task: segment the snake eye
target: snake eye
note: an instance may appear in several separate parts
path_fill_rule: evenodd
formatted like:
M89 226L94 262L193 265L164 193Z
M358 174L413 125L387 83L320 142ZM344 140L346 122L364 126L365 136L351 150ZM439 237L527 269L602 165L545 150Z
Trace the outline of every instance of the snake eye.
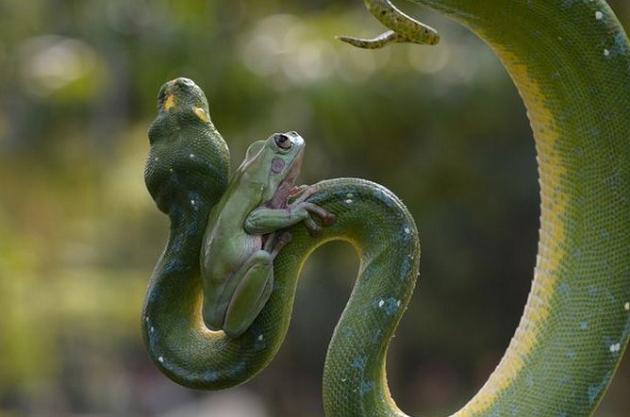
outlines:
M166 97L166 88L163 86L159 91L158 95L158 99L159 101L163 101Z
M280 148L286 150L290 149L293 145L293 142L287 135L283 134L275 134L274 137L275 144Z

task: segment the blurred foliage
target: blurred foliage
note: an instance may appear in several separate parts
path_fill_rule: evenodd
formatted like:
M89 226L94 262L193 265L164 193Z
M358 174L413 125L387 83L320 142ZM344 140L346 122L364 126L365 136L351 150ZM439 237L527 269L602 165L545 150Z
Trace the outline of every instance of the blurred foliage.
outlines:
M143 162L149 146L145 131L154 116L159 85L179 75L195 79L208 94L213 120L231 146L234 164L242 158L247 144L276 131L297 130L307 139L308 149L302 179L307 183L339 176L359 176L382 183L403 198L417 220L424 248L419 287L390 353L389 376L396 401L409 413L447 413L461 406L479 388L498 361L512 335L525 301L534 264L539 212L534 147L525 113L515 88L491 50L460 26L407 3L400 6L441 30L444 41L435 48L400 45L373 52L355 50L334 40L334 34L374 35L383 29L355 1L137 0L0 0L0 307L0 416L52 416L96 414L118 416L229 415L183 405L212 403L251 404L242 398L253 398L260 415L322 416L320 384L326 345L352 285L358 262L347 245L331 244L319 251L307 265L298 294L292 328L280 355L264 373L234 394L199 394L176 386L155 370L140 344L139 315L147 280L166 239L167 219L158 212L143 185ZM630 370L627 357L598 416L619 417L630 413ZM610 2L622 20L630 25L630 3L619 0Z

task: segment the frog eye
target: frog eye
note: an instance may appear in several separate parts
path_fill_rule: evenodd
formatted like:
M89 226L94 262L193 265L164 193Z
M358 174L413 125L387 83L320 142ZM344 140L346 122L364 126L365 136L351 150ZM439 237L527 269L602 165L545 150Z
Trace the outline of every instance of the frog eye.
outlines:
M277 146L282 149L286 150L290 149L293 145L293 142L287 135L283 134L276 134L274 137L274 141Z

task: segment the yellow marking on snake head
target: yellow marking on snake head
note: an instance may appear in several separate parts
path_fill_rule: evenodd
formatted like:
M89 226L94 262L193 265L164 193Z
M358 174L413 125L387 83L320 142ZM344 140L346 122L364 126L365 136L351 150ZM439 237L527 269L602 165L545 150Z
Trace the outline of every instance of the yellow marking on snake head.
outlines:
M163 106L163 109L168 111L176 106L174 94L169 94L166 99Z
M206 111L203 109L199 107L193 107L193 111L199 119L205 122L209 122L210 119Z

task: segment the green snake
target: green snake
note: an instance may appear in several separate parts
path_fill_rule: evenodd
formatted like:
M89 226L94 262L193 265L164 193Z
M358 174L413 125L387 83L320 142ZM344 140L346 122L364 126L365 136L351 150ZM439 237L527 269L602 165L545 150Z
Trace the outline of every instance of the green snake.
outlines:
M416 0L467 26L490 45L510 73L526 105L536 143L541 193L540 241L532 287L521 321L502 360L479 392L454 416L525 416L573 417L592 415L610 383L628 343L630 332L630 43L615 16L603 0ZM301 223L288 229L293 238L274 260L275 280L271 297L251 326L238 338L205 329L201 315L202 296L199 275L199 253L210 208L226 189L229 169L227 146L210 121L208 104L202 91L192 82L181 79L165 84L159 96L159 113L150 130L151 148L145 174L147 186L159 207L171 220L170 238L152 276L142 314L143 335L153 361L164 374L183 385L203 390L233 387L253 377L271 361L287 332L297 281L302 265L315 248L332 239L348 240L356 249L361 261L357 281L329 345L323 376L324 408L327 416L405 416L390 396L384 369L388 344L412 294L419 265L418 234L411 216L394 194L373 183L356 179L338 179L320 182L309 200L337 216L337 222L313 238ZM415 22L402 18L383 22L395 33L400 26L403 39L410 37L404 27ZM357 40L370 48L397 41L398 36L385 35L376 40ZM394 17L401 15L386 1L365 1L388 9ZM432 43L420 30L419 43Z

